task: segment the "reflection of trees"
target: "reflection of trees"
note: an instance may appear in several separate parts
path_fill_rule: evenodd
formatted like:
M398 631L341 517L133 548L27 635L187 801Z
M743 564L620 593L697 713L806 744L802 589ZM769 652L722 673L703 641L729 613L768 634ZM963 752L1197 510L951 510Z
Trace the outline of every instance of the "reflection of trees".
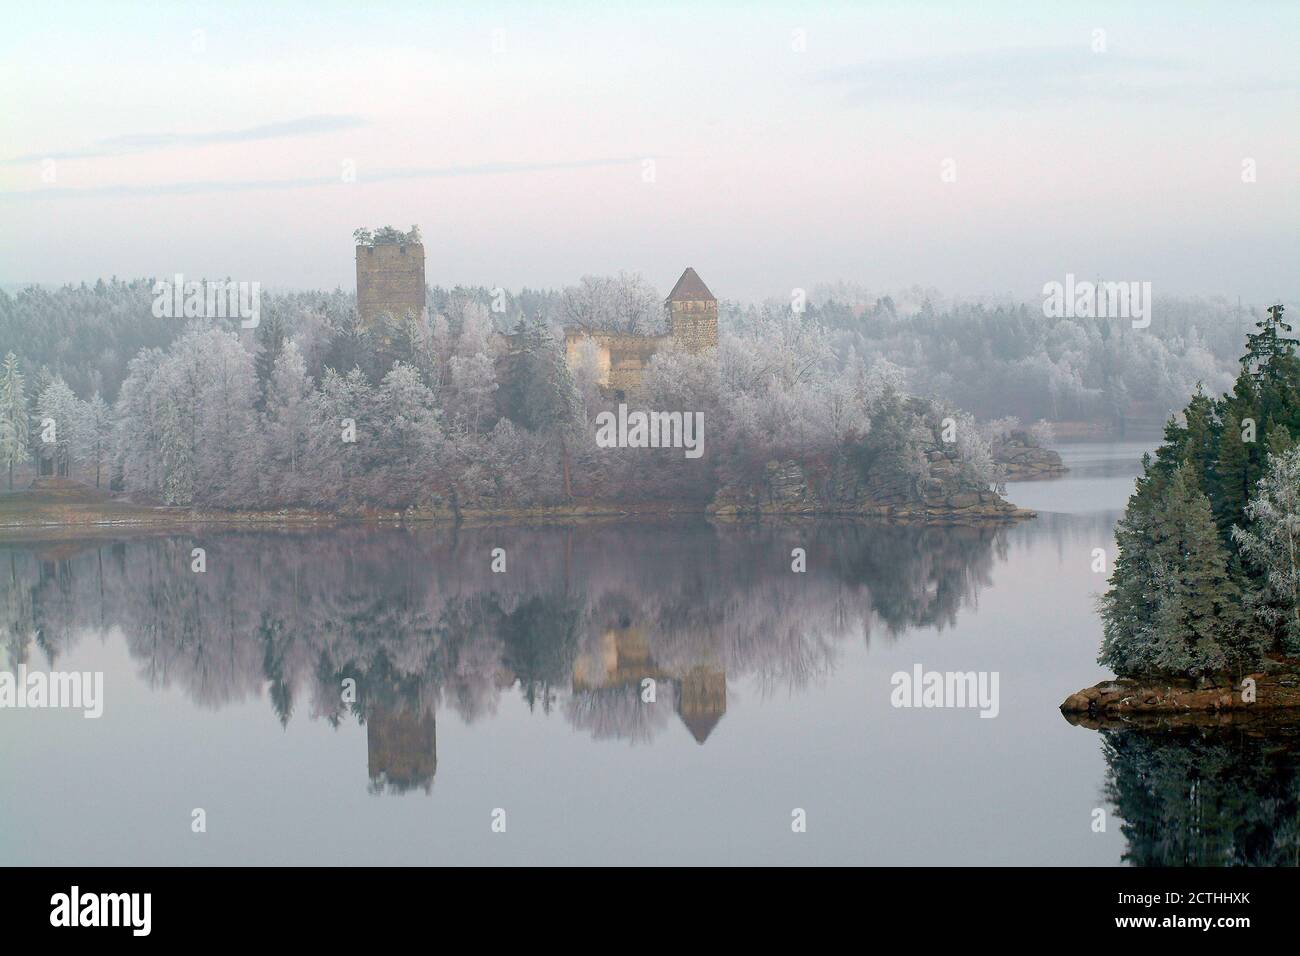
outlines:
M1172 729L1103 729L1103 746L1108 766L1106 796L1124 822L1122 830L1129 842L1125 860L1140 866L1297 866L1300 857L1300 730L1278 728L1266 732L1231 725L1208 727L1185 726Z
M877 623L892 637L913 626L948 626L987 581L1003 539L992 529L917 529L811 521L771 526L716 526L700 522L563 528L404 531L354 527L300 534L231 532L209 536L153 538L48 551L0 550L0 609L9 659L42 652L51 663L87 633L120 628L143 679L155 687L180 686L194 702L210 707L266 693L276 717L285 725L299 712L337 724L349 716L369 725L372 777L392 790L429 785L435 764L434 713L447 706L469 722L494 711L502 692L514 692L542 711L556 710L597 737L648 740L677 716L701 743L725 714L727 679L750 676L764 689L803 687L830 672L845 636L867 638ZM496 546L507 549L509 574L492 574L489 555ZM656 679L657 707L641 703L640 681ZM190 548L206 548L206 573L190 571ZM791 572L791 549L807 549L807 573ZM347 677L357 681L357 700L344 703L339 689Z

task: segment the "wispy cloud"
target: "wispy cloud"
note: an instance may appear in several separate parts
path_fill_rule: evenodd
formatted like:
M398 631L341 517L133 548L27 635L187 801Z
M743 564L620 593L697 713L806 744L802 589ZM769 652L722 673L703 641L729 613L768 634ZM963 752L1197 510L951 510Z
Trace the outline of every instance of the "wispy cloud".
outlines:
M321 114L238 129L191 133L142 133L122 135L103 139L88 147L80 149L27 154L0 160L0 165L8 166L51 159L58 160L86 159L135 154L163 149L247 142L308 136L358 128L369 125L361 116Z
M392 168L358 171L355 183L344 182L340 175L271 180L189 181L168 183L131 185L125 184L78 188L59 187L18 191L0 191L0 199L38 200L55 199L142 197L242 192L261 190L285 190L331 186L348 186L386 181L490 175L502 175L640 164L649 154L634 156L543 162L493 162L453 166Z

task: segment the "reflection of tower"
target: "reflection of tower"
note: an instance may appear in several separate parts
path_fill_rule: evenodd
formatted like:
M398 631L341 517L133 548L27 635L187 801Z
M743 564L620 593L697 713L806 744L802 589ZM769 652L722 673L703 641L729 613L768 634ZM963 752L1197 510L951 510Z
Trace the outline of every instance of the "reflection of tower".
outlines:
M572 687L576 694L624 687L637 688L645 677L671 682L676 689L676 711L696 741L703 744L726 711L726 672L721 667L697 664L684 673L666 670L653 660L648 639L635 625L605 629L595 652L579 654L574 664Z
M573 676L573 690L578 691L611 687L627 684L638 684L645 677L657 678L661 676L651 658L648 641L638 627L609 628L602 634L597 652L580 654L575 661Z
M399 793L418 787L430 793L436 771L436 721L433 713L424 714L408 709L391 711L377 704L367 716L368 771L372 782L380 789L388 787Z
M703 744L726 711L726 671L704 665L694 667L679 681L678 708L679 715L698 743Z

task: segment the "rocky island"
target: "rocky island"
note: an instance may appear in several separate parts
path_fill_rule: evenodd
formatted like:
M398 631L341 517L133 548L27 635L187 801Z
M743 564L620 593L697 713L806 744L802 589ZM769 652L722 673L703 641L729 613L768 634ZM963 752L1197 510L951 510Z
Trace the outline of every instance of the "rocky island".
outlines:
M1279 712L1300 725L1300 467L1300 362L1280 305L1274 305L1250 336L1233 391L1214 401L1198 389L1179 418L1168 421L1162 446L1143 460L1143 472L1116 528L1118 551L1107 590L1100 603L1104 634L1098 661L1118 676L1072 695L1060 707L1067 716L1126 719L1132 715Z

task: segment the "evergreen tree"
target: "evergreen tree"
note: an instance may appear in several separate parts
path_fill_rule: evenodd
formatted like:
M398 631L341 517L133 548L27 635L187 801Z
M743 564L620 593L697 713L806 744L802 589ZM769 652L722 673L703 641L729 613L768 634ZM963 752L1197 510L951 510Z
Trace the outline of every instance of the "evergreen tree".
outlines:
M1256 377L1262 381L1270 375L1275 358L1293 354L1297 341L1283 334L1292 330L1290 325L1283 321L1284 306L1279 303L1268 308L1265 318L1256 323L1259 332L1247 334L1248 347L1246 356L1242 358L1243 366L1249 369L1253 366Z
M1155 583L1154 556L1150 548L1158 503L1153 487L1156 479L1150 472L1150 455L1144 459L1144 476L1138 479L1137 487L1116 527L1117 554L1107 591L1100 601L1104 637L1097 662L1112 669L1117 675L1143 674L1154 670L1154 617L1151 599Z
M264 311L255 334L257 348L255 364L258 390L258 409L263 411L266 407L274 368L288 337L288 326L279 310L273 307Z
M1257 630L1242 626L1239 589L1228 573L1227 556L1215 526L1209 500L1200 489L1194 466L1188 462L1176 468L1167 482L1151 474L1142 479L1116 532L1120 550L1108 591L1102 600L1104 636L1099 662L1122 675L1150 675L1191 676L1231 669L1240 671L1258 664L1262 651Z

